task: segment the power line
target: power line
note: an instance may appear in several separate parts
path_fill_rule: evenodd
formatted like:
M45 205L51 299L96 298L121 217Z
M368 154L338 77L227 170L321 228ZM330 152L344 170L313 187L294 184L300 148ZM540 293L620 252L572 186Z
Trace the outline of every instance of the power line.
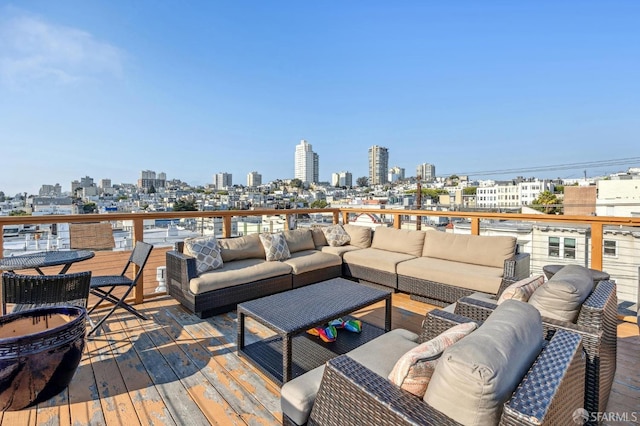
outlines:
M580 169L587 168L594 168L627 165L625 166L640 165L640 157L631 157L629 158L595 161L576 163L568 163L552 165L523 168L504 169L467 172L457 172L456 175L483 175L520 174L534 172L544 172L562 170ZM450 175L448 172L443 175Z

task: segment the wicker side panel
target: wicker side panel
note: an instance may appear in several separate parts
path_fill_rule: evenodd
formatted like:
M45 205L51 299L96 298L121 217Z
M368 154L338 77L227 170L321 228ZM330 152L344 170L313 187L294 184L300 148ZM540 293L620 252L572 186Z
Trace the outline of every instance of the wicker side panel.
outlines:
M365 267L358 265L350 264L345 262L342 269L345 276L348 277L360 279L374 283L384 285L396 289L398 288L398 282L396 274Z
M474 291L446 284L416 278L402 275L398 275L398 290L414 295L421 296L430 299L435 303L441 305L448 304L456 302L459 298L473 294Z
M216 290L195 295L194 298L195 303L194 312L202 318L207 317L235 309L237 304L246 301L292 289L292 278L291 274L287 274L279 276Z
M311 271L300 274L292 274L292 282L293 288L296 288L326 280L339 277L341 276L342 269L342 265L338 265Z
M500 425L540 424L561 425L574 424L573 417L576 410L583 407L583 388L585 373L585 361L582 349L580 335L562 330L557 333L536 360L510 399L505 403Z
M428 311L423 321L422 328L418 341L420 343L428 341L434 338L445 331L456 325L467 322L476 322L480 324L479 322L463 316L437 309Z
M431 407L420 399L406 392L394 385L386 378L379 376L356 362L347 356L340 356L328 362L309 420L309 425L333 425L337 426L352 425L458 425L458 423Z
M472 319L476 321L485 321L492 312L496 309L497 303L466 297L460 299L456 302L455 313Z

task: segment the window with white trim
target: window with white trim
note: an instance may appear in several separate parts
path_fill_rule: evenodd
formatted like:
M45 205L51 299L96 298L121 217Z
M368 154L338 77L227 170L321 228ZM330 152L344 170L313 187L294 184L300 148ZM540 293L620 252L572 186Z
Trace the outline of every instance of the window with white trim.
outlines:
M613 240L604 240L603 243L603 255L613 257L617 256L617 241Z
M560 238L558 237L549 237L548 246L548 256L551 257L559 257L560 255Z
M575 259L576 257L576 239L574 238L564 238L563 244L564 246L564 258L567 259Z

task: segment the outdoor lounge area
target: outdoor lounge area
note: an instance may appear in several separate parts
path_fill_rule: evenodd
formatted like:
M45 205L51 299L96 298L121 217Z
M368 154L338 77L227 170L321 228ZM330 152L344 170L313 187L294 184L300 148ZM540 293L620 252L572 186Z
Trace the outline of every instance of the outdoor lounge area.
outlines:
M279 424L286 423L281 404L281 383L265 372L245 354L238 356L239 319L238 310L234 309L202 318L171 295L157 290L156 269L162 266L172 247L158 247L151 253L136 291L127 299L142 316L136 316L124 309L118 309L107 318L100 331L87 339L80 364L67 389L51 399L21 410L2 412L1 424ZM614 328L617 364L609 396L602 419L602 424L637 424L640 374L637 367L640 342L637 325L629 318L618 315ZM416 299L408 292L394 292L391 297L391 330L404 329L411 333L421 334L426 313L443 308ZM75 273L87 270L98 276L117 273L131 251L120 251L97 251L95 257L72 265L67 272ZM375 296L373 304L363 303L353 315L363 321L365 330L383 330L388 327L386 303L381 296ZM247 304L244 326L243 344L247 346L279 334L254 319L255 308ZM94 322L104 317L108 307L92 312L90 316ZM43 273L57 273L58 267L45 267ZM91 294L88 305L93 307L96 297Z
M240 424L279 424L283 421L280 405L280 388L249 363L236 355L236 313L232 312L203 319L189 313L176 301L167 295L145 301L138 309L150 319L143 321L124 310L119 310L107 320L107 331L88 340L80 365L68 389L50 400L28 409L3 412L2 425L25 424ZM618 327L618 364L607 411L625 413L638 412L640 372L637 367L640 339L637 325L623 322ZM437 307L411 300L407 294L395 293L393 297L393 327L419 331L425 312ZM384 326L384 301L358 312L357 317L380 327ZM247 319L247 326L257 337L264 337L270 331ZM606 421L603 424L626 424Z

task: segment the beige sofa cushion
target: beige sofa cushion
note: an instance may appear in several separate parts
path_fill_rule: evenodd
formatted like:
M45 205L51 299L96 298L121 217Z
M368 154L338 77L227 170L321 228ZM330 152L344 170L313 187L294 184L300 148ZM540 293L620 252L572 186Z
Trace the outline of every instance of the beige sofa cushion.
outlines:
M349 234L350 238L350 245L361 248L367 248L371 246L372 235L372 231L370 227L347 224L346 223L343 227L345 231Z
M290 253L293 254L293 253L305 250L311 250L315 249L315 246L311 230L309 229L298 229L294 230L284 231L284 236Z
M491 267L434 258L422 257L413 259L397 264L397 273L399 275L422 279L440 283L444 283L455 286L475 291L494 294L498 293L502 280L503 272L503 268Z
M416 346L418 337L415 333L402 329L395 329L378 337L351 351L347 355L369 369L384 377L388 375L398 358L404 353ZM281 404L282 412L299 425L305 424L313 406L320 384L325 367L322 365L285 383L281 389Z
M504 261L515 254L516 246L516 237L494 236L486 236L455 234L444 232L429 232L424 240L424 244L422 256L475 264L504 268Z
M219 239L218 243L221 249L222 258L225 263L235 260L248 259L265 259L266 255L258 234L250 234L242 237Z
M513 300L507 300L499 306L477 330L447 349L443 354L436 367L424 397L425 401L434 408L460 423L477 425L498 424L504 404L514 391L542 349L543 339L543 330L539 312L526 303Z
M583 303L593 290L594 283L589 269L578 265L567 265L559 271L550 279L544 284L537 289L529 299L528 303L537 308L543 316L558 320L575 322L577 320L581 307Z
M335 266L339 266L343 263L341 257L337 255L314 250L300 251L292 254L290 258L283 262L291 266L294 274L299 274L329 267Z
M370 268L396 274L396 266L401 262L415 258L414 256L407 254L387 251L374 248L365 248L347 252L343 254L343 258L344 262L351 264Z
M198 294L213 290L224 288L288 274L292 272L291 266L283 262L268 262L263 259L244 259L231 262L225 262L222 267L212 271L206 272L197 277L190 280L189 286L191 293Z
M421 231L398 229L386 227L377 227L374 233L371 248L379 249L394 252L408 254L417 257L422 255L425 236L425 231Z
M312 236L314 243L316 249L320 249L321 247L328 246L328 243L324 234L322 227L316 225L311 227Z
M341 257L347 252L356 250L360 250L360 248L355 246L350 245L346 245L344 246L334 247L328 246L324 246L320 247L321 251L325 253L333 254L337 255Z

